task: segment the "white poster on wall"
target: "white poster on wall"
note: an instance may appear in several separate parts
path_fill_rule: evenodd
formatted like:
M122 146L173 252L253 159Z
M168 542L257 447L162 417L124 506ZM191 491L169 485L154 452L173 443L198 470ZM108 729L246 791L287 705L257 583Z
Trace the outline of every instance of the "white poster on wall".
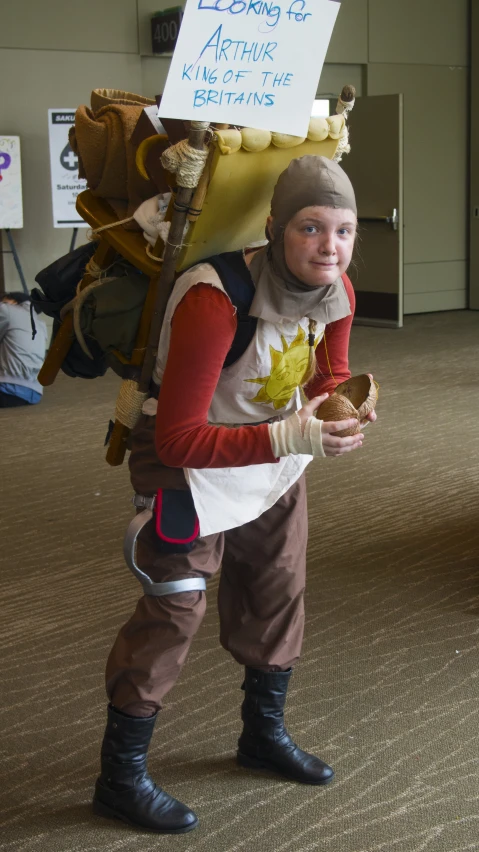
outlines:
M54 228L71 228L88 227L87 223L79 216L76 210L76 199L79 193L87 188L86 180L78 178L78 157L71 148L68 137L68 133L75 120L75 109L48 109L51 178Z
M0 229L14 229L23 227L22 185L21 172L20 138L16 136L0 136Z
M165 117L244 125L301 136L307 135L309 120L327 50L340 7L340 0L276 0L270 3L259 0L187 0L180 31L161 102L161 115Z

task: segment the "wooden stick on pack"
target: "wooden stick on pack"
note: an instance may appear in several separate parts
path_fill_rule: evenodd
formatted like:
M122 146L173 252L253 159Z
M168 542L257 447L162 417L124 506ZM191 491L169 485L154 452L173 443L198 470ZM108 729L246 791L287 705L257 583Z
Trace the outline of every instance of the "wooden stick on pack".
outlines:
M148 392L157 353L161 329L168 301L175 282L177 257L183 243L183 236L191 202L205 164L208 153L205 138L209 122L192 122L188 138L185 142L179 142L174 148L189 154L188 149L199 152L203 159L202 166L194 172L194 168L182 168L182 164L178 162L177 179L177 191L173 209L173 213L158 284L156 299L151 323L148 343L142 369L139 388L141 392ZM159 239L152 252L158 257L164 244ZM164 167L171 171L170 163Z

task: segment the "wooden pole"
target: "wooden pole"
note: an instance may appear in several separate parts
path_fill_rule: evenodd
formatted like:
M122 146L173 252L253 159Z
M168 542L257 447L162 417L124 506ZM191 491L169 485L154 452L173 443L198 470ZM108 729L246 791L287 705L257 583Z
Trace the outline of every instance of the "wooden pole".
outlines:
M149 391L152 374L156 360L160 334L168 300L171 294L175 281L177 256L182 244L184 231L190 205L196 188L188 188L178 185L170 229L166 245L164 257L158 282L155 304L150 329L150 333L143 363L139 386L139 390L145 393ZM203 151L206 129L197 129L192 126L189 133L188 142L191 147ZM153 254L157 251L156 245Z
M138 329L133 352L129 363L130 365L140 367L143 359L143 351L148 339L149 325L149 320L155 299L157 286L157 280L151 279L149 288ZM131 429L115 419L115 424L109 440L106 456L106 462L112 466L118 466L122 464L124 459L127 448L127 442Z

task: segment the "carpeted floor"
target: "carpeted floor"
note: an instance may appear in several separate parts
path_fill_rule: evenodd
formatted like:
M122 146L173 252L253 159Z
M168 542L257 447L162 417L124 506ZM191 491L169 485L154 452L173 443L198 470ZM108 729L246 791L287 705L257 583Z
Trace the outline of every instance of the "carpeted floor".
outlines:
M209 609L180 680L161 715L151 752L150 769L164 787L196 809L202 824L191 834L171 838L144 834L91 815L90 802L104 723L103 666L115 632L131 611L140 588L122 563L121 542L131 511L127 466L111 470L104 461L103 438L115 399L117 380L112 374L90 383L61 377L34 409L1 411L2 473L2 514L1 669L0 849L10 852L143 852L178 849L182 852L459 852L479 849L479 449L479 313L458 313L408 317L403 330L354 328L351 350L352 372L373 371L381 386L378 423L367 430L364 449L345 458L315 462L309 469L311 535L304 656L292 679L288 703L288 724L301 746L317 752L336 768L336 780L327 788L313 789L239 769L234 760L239 721L241 671L218 645L214 582L209 594Z

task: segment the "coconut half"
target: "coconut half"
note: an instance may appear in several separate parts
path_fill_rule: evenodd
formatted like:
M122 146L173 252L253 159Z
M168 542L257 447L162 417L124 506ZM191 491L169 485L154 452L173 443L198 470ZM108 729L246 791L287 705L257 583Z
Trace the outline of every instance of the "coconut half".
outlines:
M319 408L316 413L317 418L326 421L338 421L353 418L357 420L357 425L348 429L339 431L331 434L342 437L358 434L368 414L375 409L377 398L377 389L375 384L367 373L351 378L336 387L335 391L331 395Z

